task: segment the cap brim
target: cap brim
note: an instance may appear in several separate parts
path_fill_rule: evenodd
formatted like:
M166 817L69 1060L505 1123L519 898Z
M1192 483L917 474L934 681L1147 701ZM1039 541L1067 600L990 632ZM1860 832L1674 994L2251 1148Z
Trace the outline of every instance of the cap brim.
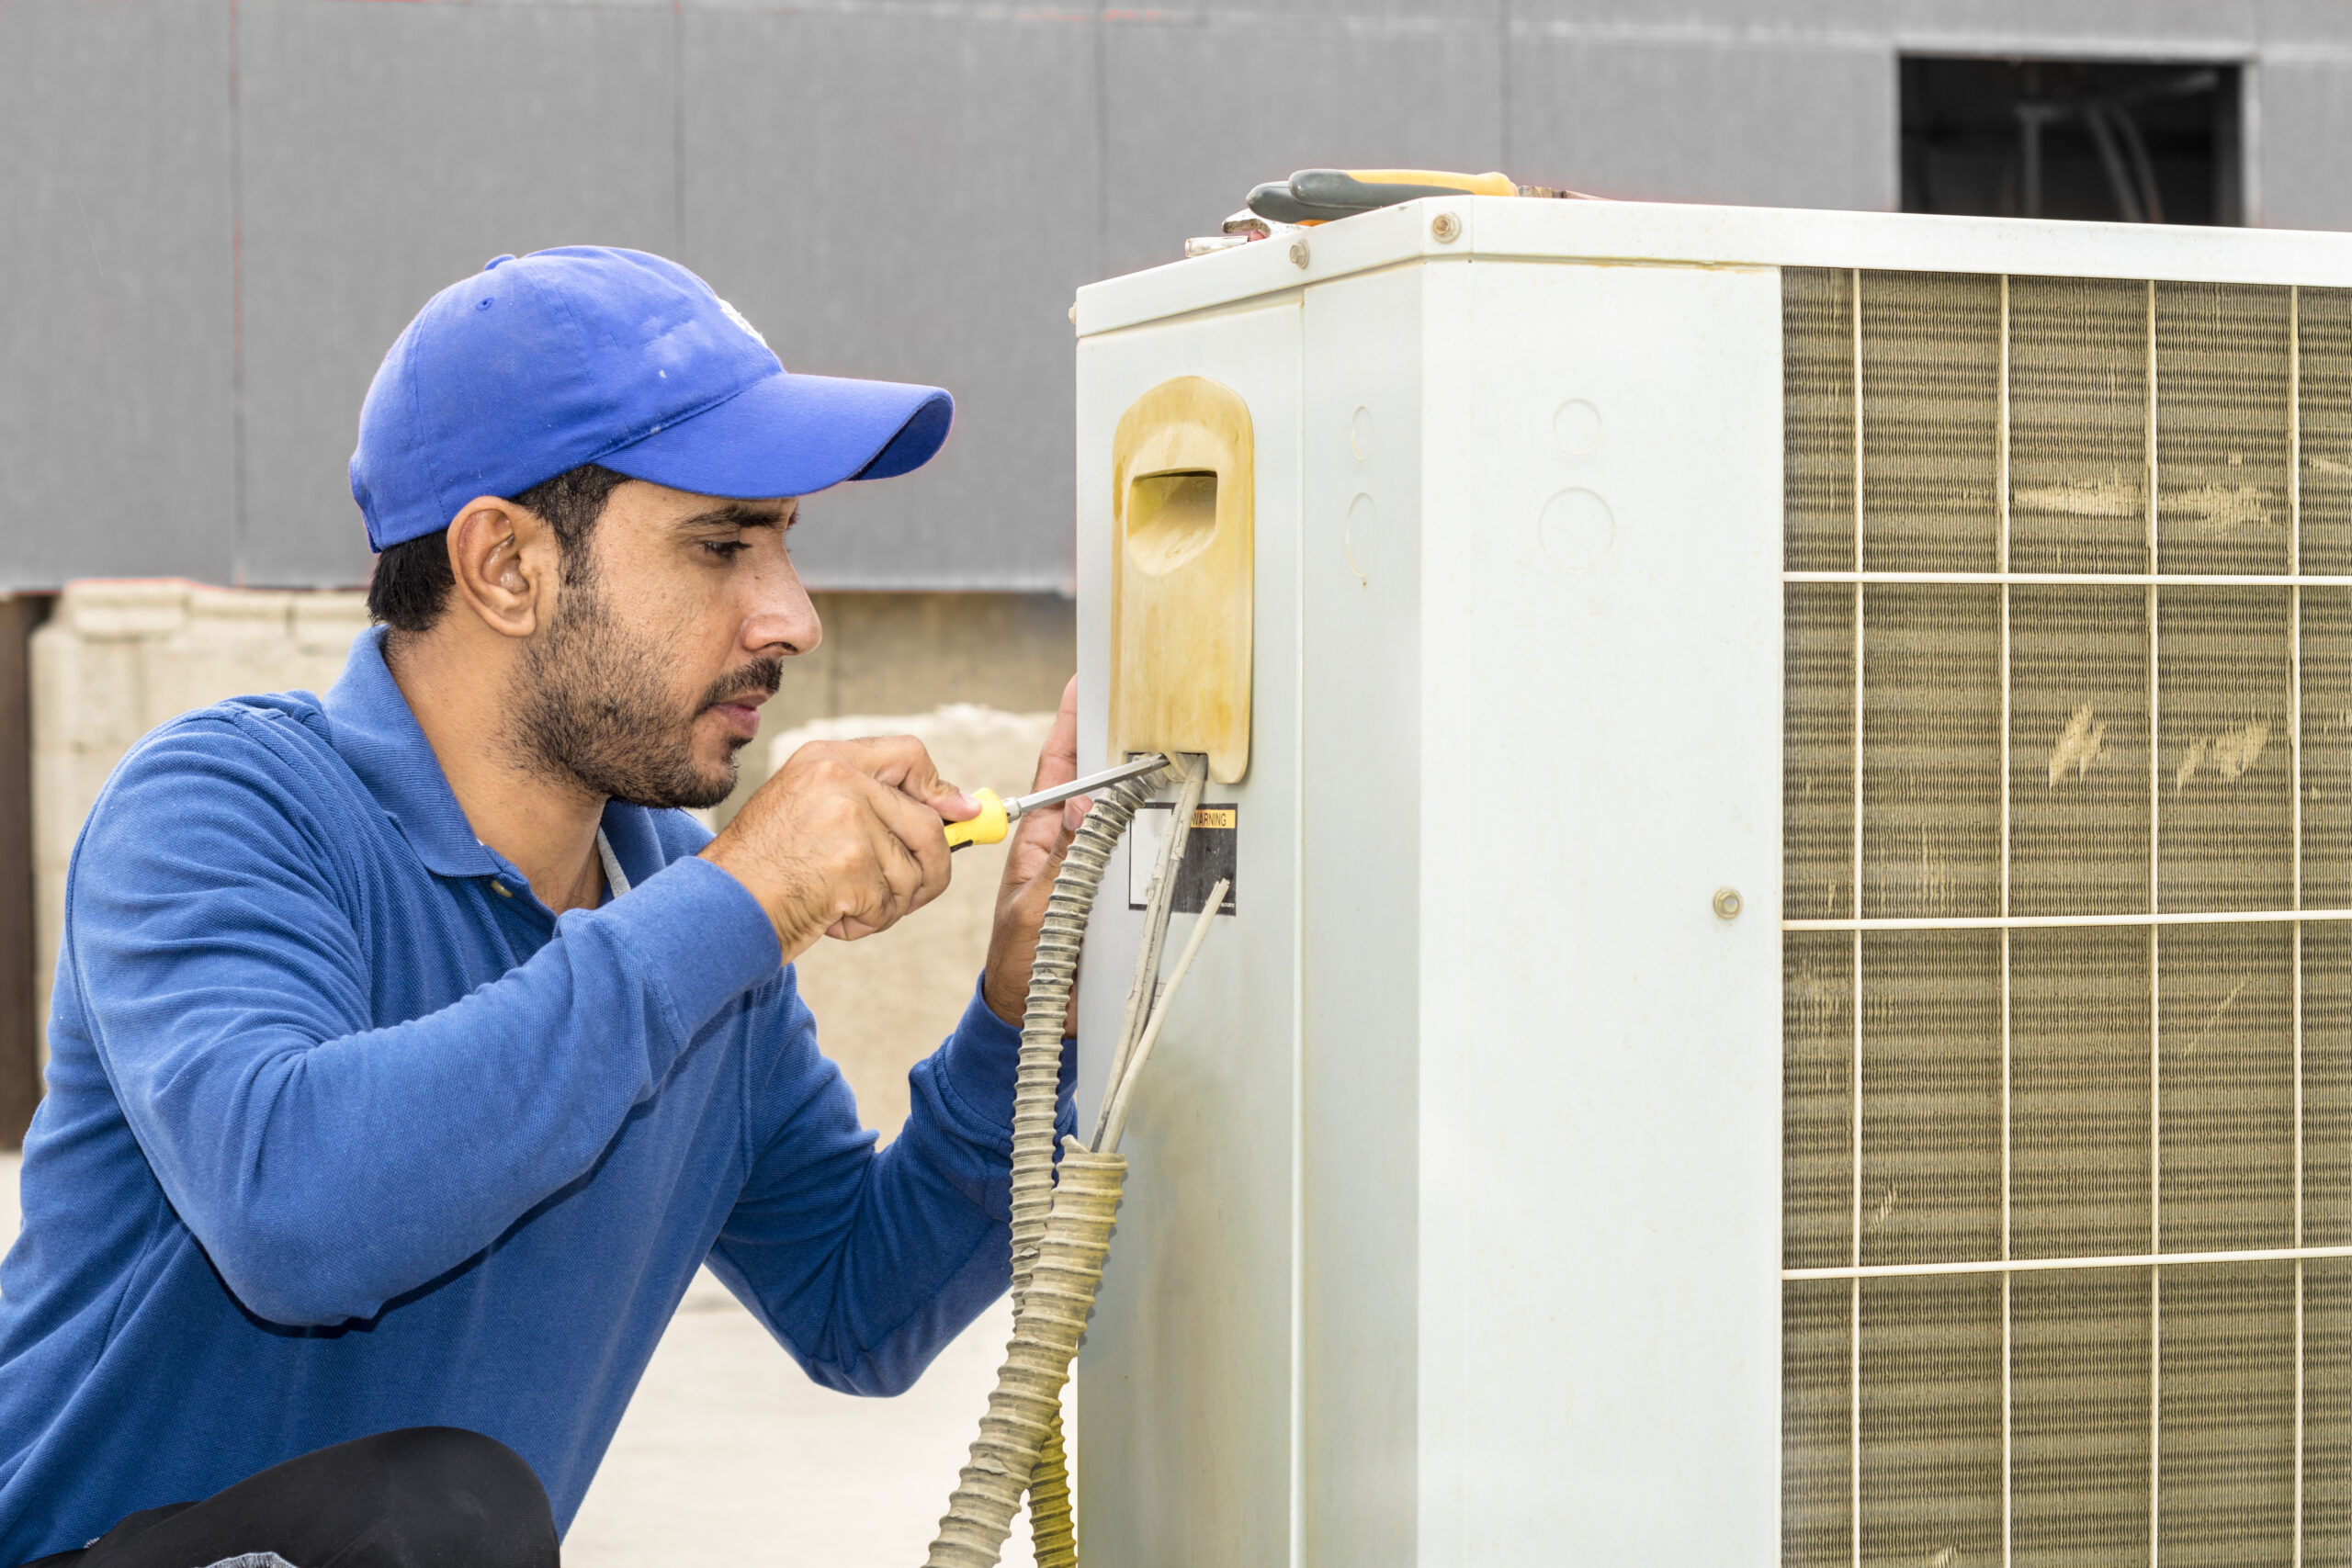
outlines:
M695 493L741 499L807 495L852 479L882 479L910 472L930 459L944 443L953 417L953 399L943 389L910 384L779 373L705 411L594 460L626 476Z

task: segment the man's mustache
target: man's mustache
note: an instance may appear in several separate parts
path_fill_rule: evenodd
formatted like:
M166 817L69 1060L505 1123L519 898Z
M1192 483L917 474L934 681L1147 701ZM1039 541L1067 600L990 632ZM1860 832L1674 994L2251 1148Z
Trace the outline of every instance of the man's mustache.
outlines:
M773 697L780 687L783 664L781 659L763 656L716 682L707 690L697 713L725 704L737 702L755 694L763 699Z

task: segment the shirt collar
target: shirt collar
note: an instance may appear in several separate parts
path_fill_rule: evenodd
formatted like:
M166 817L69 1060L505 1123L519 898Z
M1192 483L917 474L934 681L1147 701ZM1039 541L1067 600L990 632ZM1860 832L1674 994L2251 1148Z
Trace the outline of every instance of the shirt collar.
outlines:
M354 640L344 671L322 705L332 723L331 743L415 849L429 870L439 875L459 877L492 875L501 869L495 857L476 838L429 743L385 662L382 649L385 627L371 626Z
M668 811L608 800L601 817L601 832L629 885L635 886L663 867L667 858L661 839L658 824L672 814Z

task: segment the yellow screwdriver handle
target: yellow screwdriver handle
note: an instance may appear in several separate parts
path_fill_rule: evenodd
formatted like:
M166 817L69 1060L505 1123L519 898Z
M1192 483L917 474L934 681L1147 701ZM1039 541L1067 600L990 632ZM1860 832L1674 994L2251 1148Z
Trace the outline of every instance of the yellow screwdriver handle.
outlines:
M951 852L973 844L992 844L1002 841L1008 836L1010 820L1001 799L994 791L983 787L971 793L980 808L976 816L967 820L945 823L945 838Z
M1509 176L1493 172L1478 175L1413 169L1341 170L1360 185L1394 185L1459 190L1464 194L1498 197L1515 197L1520 193L1517 184Z

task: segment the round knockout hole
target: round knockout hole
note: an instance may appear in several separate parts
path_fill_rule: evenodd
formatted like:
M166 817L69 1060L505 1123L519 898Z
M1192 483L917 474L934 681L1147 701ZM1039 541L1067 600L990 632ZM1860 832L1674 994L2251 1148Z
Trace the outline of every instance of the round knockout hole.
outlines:
M1579 572L1592 569L1604 558L1614 543L1614 518L1610 507L1599 494L1588 489L1575 488L1558 492L1544 504L1538 519L1539 540L1546 556L1564 571Z
M1362 587L1369 587L1369 568L1373 565L1378 542L1376 504L1369 494L1360 492L1352 499L1346 514L1342 542L1347 563Z
M1741 895L1733 887L1725 886L1718 889L1713 896L1713 906L1715 915L1725 921L1736 919L1741 912L1743 906Z
M1582 456L1590 452L1598 446L1601 434L1601 418L1595 405L1582 399L1572 399L1561 404L1555 412L1554 422L1555 439L1562 451L1568 456Z
M1372 434L1371 420L1368 409L1360 406L1354 412L1348 424L1348 438L1353 457L1359 463L1368 459Z

